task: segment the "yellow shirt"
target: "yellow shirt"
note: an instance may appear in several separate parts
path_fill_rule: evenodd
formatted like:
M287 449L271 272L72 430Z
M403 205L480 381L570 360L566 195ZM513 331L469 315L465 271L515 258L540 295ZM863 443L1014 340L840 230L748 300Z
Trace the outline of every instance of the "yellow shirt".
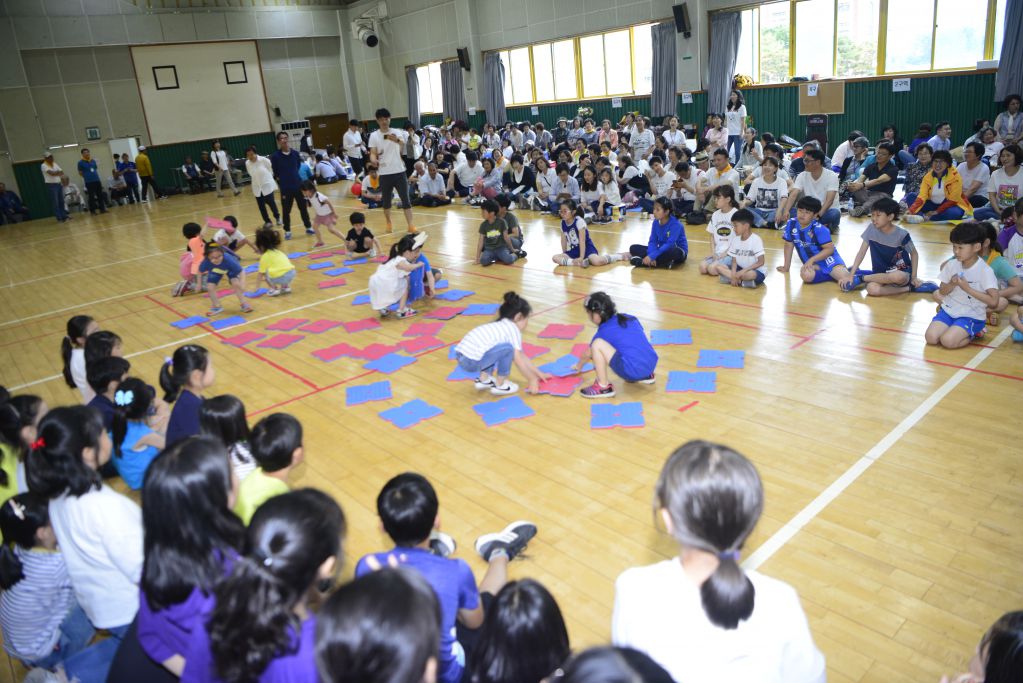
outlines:
M285 253L276 249L270 249L261 255L259 265L259 272L273 278L278 278L290 270L295 270L293 266Z
M14 449L5 444L0 444L0 467L7 476L7 484L0 487L0 505L11 497L18 493L17 486L17 468L18 460L16 455Z
M265 473L261 468L257 468L241 482L237 499L234 510L244 524L248 525L257 509L268 499L289 492L289 488L287 483Z
M137 170L139 176L153 176L153 171L151 163L147 155L143 153L138 153L135 159Z

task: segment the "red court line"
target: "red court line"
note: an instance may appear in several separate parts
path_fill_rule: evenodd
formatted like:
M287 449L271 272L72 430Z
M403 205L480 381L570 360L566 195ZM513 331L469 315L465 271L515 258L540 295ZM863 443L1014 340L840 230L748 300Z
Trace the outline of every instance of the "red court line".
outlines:
M678 409L678 412L683 412L687 410L696 406L699 402L700 401L694 401L684 406L683 406Z
M810 335L805 337L799 341L790 346L790 351L798 348L804 344L810 341L817 336L830 329L826 327L818 330Z
M301 382L312 389L319 389L318 385L298 374L282 366L268 358L250 349L243 347L237 347L242 351L255 358L269 365L275 369ZM182 314L169 305L156 300L147 295L147 298L160 306L182 318L188 317ZM199 328L207 332L218 339L222 340L226 337L217 331L204 325L198 325Z
M774 332L797 338L805 341L809 337L795 333L744 323L691 313L672 310L671 309L659 308L658 310L668 313L688 317L719 323L756 331L765 331Z
M856 347L866 351L895 357L908 359L960 370L965 370L976 373L1008 379L1019 381L1023 381L1023 376L1018 376L973 368L946 362L911 356L894 352L863 346Z

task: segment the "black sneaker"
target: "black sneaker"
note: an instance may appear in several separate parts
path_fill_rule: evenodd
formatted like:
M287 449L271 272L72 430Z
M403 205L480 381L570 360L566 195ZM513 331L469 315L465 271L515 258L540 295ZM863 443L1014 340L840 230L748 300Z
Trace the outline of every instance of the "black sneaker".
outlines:
M521 249L516 252L516 254L519 259L523 259L527 257L527 252Z
M455 540L449 535L439 531L435 530L431 532L429 543L431 553L440 557L446 558L454 554L457 546Z
M477 551L484 560L489 562L493 551L500 549L506 552L509 560L513 559L524 551L529 542L537 533L536 525L527 521L517 521L510 524L500 532L483 535L476 539L475 547Z
M635 267L640 267L643 265L643 261L642 257L636 256L631 256L630 261L631 265Z

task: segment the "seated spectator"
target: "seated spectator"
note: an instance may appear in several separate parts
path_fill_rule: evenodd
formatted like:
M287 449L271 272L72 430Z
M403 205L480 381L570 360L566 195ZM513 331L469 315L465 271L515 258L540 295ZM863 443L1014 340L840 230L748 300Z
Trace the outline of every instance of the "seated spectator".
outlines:
M724 118L721 114L713 113L711 116L711 124L705 135L710 144L712 150L723 148L727 150L728 136L728 128L723 126Z
M789 192L788 182L780 176L779 162L771 156L765 158L761 165L761 174L754 178L741 206L750 210L754 218L754 226L760 228L765 226L770 229L783 226L787 220L783 212Z
M805 171L797 176L790 190L784 213L789 213L791 218L796 216L796 201L803 196L815 198L820 204L819 221L833 232L838 229L841 218L841 214L837 206L839 183L837 174L825 167L826 157L820 149L815 147L805 151L803 159Z
M673 215L681 219L693 211L696 200L696 189L704 174L687 162L680 162L673 167L675 179L667 195L671 202Z
M1020 171L1020 167L1023 162L1023 150L1016 144L1005 147L1001 152L1000 157L1001 167L992 172L988 187L989 206L980 207L975 214L977 220L1001 219L1002 212L1012 208L1018 200L1023 199L1023 175Z
M763 147L760 141L756 140L757 132L755 128L747 126L742 136L743 140L738 165L739 169L752 169L759 166L763 158Z
M650 169L646 174L650 188L648 195L640 198L639 202L642 209L641 218L645 220L653 210L655 200L659 198L667 198L676 177L673 171L666 168L663 159L659 156L655 155L650 157ZM670 214L670 198L668 202Z
M304 182L308 180L314 180L315 168L315 159L303 153L301 155L301 162L298 169L300 181Z
M11 224L31 220L29 209L23 205L20 197L13 191L7 189L4 183L0 183L0 223Z
M510 194L513 200L519 205L525 206L530 195L535 191L536 177L532 169L524 165L524 158L517 154L512 156L509 169L503 174L503 189Z
M909 145L908 150L911 154L915 154L917 147L922 144L927 143L931 136L933 127L931 123L923 122L918 125L918 130Z
M951 136L952 132L951 125L946 120L938 123L935 129L935 134L927 141L935 152L943 150L948 152L951 147Z
M869 157L869 140L862 136L855 139L850 145L850 150L837 170L834 169L834 160L831 168L838 173L840 184L840 195L846 195L846 185L854 182L861 175Z
M859 130L854 130L849 135L846 140L837 146L832 158L831 169L837 173L840 173L840 179L844 162L853 155L853 144L859 139L866 139L865 135Z
M730 185L734 192L733 196L738 196L740 179L738 172L730 165L728 152L725 148L721 147L714 151L712 159L713 167L707 170L701 177L697 189L697 211L701 206L705 212L710 213L715 210L715 199L712 192L720 185Z
M449 176L447 185L448 195L452 197L467 197L470 193L478 180L483 177L484 171L475 152L469 151L465 153L465 162L456 165Z
M1021 113L1021 96L1017 94L1010 94L1005 99L1003 103L1005 110L997 115L993 125L1000 141L1005 145L1020 144L1023 140L1023 113Z
M817 140L808 140L802 145L801 149L793 154L788 170L791 177L795 178L805 170L804 159L807 152L812 149L819 150L824 156L824 168L829 170L832 165L832 161L825 154Z
M570 175L568 165L560 162L556 168L557 176L551 185L548 197L548 209L552 215L560 215L560 206L563 201L572 200L577 206L580 201L580 187L578 181Z
M207 151L203 151L198 165L200 170L204 189L209 189L215 181L216 177L216 167Z
M999 617L981 639L972 658L969 663L967 672L950 679L946 676L941 679L941 683L996 683L1023 680L1023 611L1010 611Z
M65 175L61 179L63 200L66 210L69 212L74 208L81 212L85 212L85 206L81 192L77 185L71 182L69 177Z
M493 199L502 190L502 176L500 170L494 166L494 162L492 158L484 158L481 163L483 172L482 176L475 182L472 192L466 203L476 205L480 205L484 199Z
M116 176L108 177L107 187L111 201L119 205L126 203L130 197L130 192L127 184L123 177Z
M787 170L787 165L784 158L784 151L782 147L776 143L767 143L764 147L764 158L773 158L777 163L778 173L778 177L783 180L789 185L791 185L792 180L790 175ZM763 174L763 165L761 164L753 169L751 176L747 179L755 179Z
M202 192L204 188L204 184L201 171L198 165L193 162L191 156L186 156L183 164L181 170L192 194L196 194Z
M314 175L317 183L324 184L329 184L337 182L338 178L335 170L333 166L329 161L322 153L317 153L315 156L316 161L314 169Z
M930 171L922 178L919 195L909 209L905 219L908 223L918 223L926 221L936 222L961 219L966 215L972 215L973 207L962 194L962 180L953 165L951 154L945 150L937 150L934 154Z
M978 133L978 141L984 145L984 153L982 156L982 162L991 167L997 167L1000 154L1005 145L998 139L994 128L990 127L986 127Z
M882 129L882 139L891 143L896 153L894 160L898 168L902 169L915 160L913 156L906 148L904 141L899 135L897 127L893 124L889 123L884 125Z
M974 120L972 129L973 131L972 135L965 140L964 145L974 141L980 141L980 132L991 125L989 120L985 118L978 118Z
M427 207L445 206L451 203L451 199L447 196L445 188L446 184L444 177L439 173L436 163L427 164L427 173L418 179L418 197L413 200L414 204Z
M848 184L847 188L851 195L854 202L850 215L854 217L859 217L869 213L874 203L883 198L892 198L895 188L898 172L896 165L892 160L894 150L891 144L886 142L881 142L877 146L873 162L860 168L860 173L856 180Z
M505 157L500 149L494 149L491 153L490 157L494 164L494 166L502 175L508 172L510 168L510 164L509 157Z
M933 150L929 144L923 143L916 146L915 153L916 161L907 165L905 169L903 186L904 196L900 204L901 208L905 210L915 201L923 178L930 169L933 155Z
M360 201L365 204L371 209L377 208L381 206L383 196L380 187L379 169L375 163L369 163L366 167L367 174L363 179Z
M981 142L973 141L965 145L963 149L964 161L956 167L963 183L963 195L975 209L988 204L986 193L990 175L990 170L987 164L981 161L984 154L984 146Z
M326 161L330 163L338 180L354 178L354 171L347 159L340 156L332 148L328 153Z

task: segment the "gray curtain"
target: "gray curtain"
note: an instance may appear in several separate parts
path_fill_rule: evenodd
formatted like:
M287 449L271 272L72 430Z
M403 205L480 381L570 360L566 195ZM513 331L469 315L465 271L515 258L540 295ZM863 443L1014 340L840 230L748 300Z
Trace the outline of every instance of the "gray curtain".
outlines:
M507 119L507 115L504 97L505 69L498 53L492 52L486 54L484 62L484 96L483 107L486 112L487 121L493 124L497 127L501 127Z
M651 117L660 117L676 114L677 69L676 62L676 30L674 22L670 21L654 25L651 30L652 54L652 78Z
M419 87L417 71L416 67L406 67L406 73L408 100L408 119L417 129L420 128Z
M1023 0L1007 0L1004 18L1004 25L1005 29L998 70L996 76L995 99L1000 101L1011 94L1018 94L1023 91L1023 34L1019 29L1023 24ZM1015 25L1017 29L1009 29Z
M741 16L739 12L720 12L712 15L710 30L709 77L708 90L708 110L712 112L724 112L727 105L728 96L731 89L736 63L738 46L741 32Z
M454 120L464 119L466 114L466 108L464 94L462 70L458 61L444 61L441 65L443 115Z

